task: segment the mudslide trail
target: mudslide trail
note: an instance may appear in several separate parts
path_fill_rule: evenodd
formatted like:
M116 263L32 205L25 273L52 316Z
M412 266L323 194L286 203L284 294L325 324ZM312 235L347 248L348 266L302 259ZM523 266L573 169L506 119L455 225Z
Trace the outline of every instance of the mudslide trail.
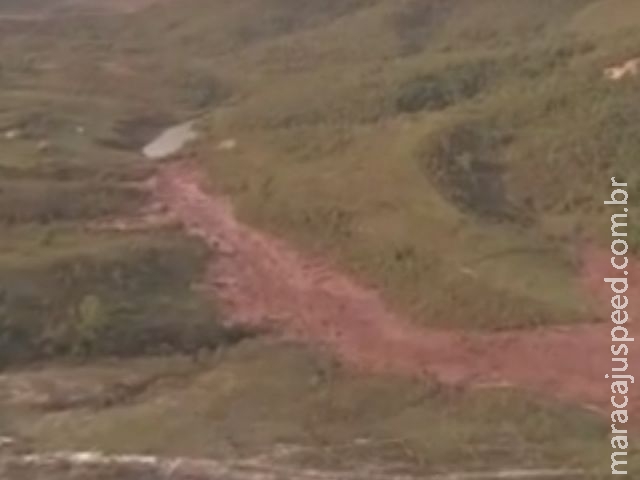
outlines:
M610 382L603 377L611 368L610 323L499 334L472 334L422 328L396 315L388 309L375 291L365 288L320 260L306 257L281 240L238 222L228 198L204 190L197 169L185 162L163 165L153 184L156 199L164 204L192 235L200 237L219 253L209 268L204 288L212 290L225 306L233 322L271 330L289 338L320 345L330 350L344 363L368 371L434 378L443 383L474 387L513 386L596 409L605 412L610 410ZM602 275L610 259L605 255L592 255L585 264L585 284L603 299L612 296L603 289ZM640 388L630 400L632 410L640 410ZM638 355L630 357L630 365L637 365Z

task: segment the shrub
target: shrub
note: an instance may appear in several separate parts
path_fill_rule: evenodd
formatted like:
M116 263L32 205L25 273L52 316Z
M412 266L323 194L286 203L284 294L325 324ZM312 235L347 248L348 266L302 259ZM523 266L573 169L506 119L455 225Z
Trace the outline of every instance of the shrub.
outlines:
M206 74L202 73L198 74L193 73L186 78L180 86L181 96L182 103L189 109L201 110L212 107L219 103L229 96L229 89L216 77L210 74Z
M22 181L0 182L0 221L9 225L26 222L34 222L44 224L56 221L71 220L86 220L134 209L142 204L145 198L144 194L138 190L113 184L97 184L93 182L58 182L49 180L35 181L24 180Z
M442 109L462 100L474 97L488 86L496 74L496 69L494 63L489 61L481 61L472 63L459 65L448 68L443 71L420 76L409 81L402 85L396 99L396 109L402 113L414 113L424 110L437 110Z
M431 151L421 152L421 161L427 176L441 194L463 210L486 219L499 220L513 220L517 219L516 208L509 201L503 176L505 170L497 160L498 152L510 143L510 135L497 130L489 124L477 123L470 123L457 126L444 134Z
M128 356L167 352L194 353L201 349L210 349L239 340L246 332L222 327L215 307L190 290L190 283L201 274L206 261L204 249L197 244L172 235L161 238L136 237L81 254L72 251L63 255L58 254L49 259L0 265L0 363L24 362L55 356L86 356L119 355Z

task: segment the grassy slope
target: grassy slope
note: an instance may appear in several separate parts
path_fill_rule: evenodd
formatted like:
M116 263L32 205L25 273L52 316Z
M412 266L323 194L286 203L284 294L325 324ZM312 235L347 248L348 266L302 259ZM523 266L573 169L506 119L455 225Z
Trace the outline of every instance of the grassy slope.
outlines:
M487 0L425 7L423 2L365 2L356 11L308 25L288 19L289 29L258 41L239 41L234 34L235 23L216 20L215 44L229 45L211 60L234 87L235 95L227 108L211 115L210 146L227 137L239 138L239 150L221 154L209 148L202 157L211 164L212 178L234 197L242 216L252 222L284 234L308 248L331 252L357 273L381 287L391 300L429 325L498 328L585 321L587 299L577 290L574 246L581 240L605 236L607 217L600 206L610 175L625 175L636 190L638 173L633 155L638 149L633 106L638 97L637 80L610 85L600 75L608 62L629 58L640 33L611 18L592 28L597 3L585 1L507 1ZM204 32L190 43L181 46L198 61L209 47ZM197 3L202 12L217 12L216 6ZM621 3L633 15L633 6Z
M399 464L424 472L526 468L583 468L594 474L607 471L601 459L608 447L607 424L594 415L549 402L538 401L516 392L501 390L463 392L399 380L348 374L321 356L288 346L249 342L215 358L203 358L198 366L179 359L130 363L113 362L87 367L56 367L18 377L3 378L4 411L17 413L8 418L7 427L34 450L97 449L112 453L140 452L193 457L244 458L273 454L278 444L293 447L292 452L272 461L318 468L356 468L363 464L391 465ZM61 379L59 384L43 381L46 377ZM87 397L78 396L77 391L84 391Z
M136 213L147 201L146 195L133 184L150 176L153 167L142 160L137 150L176 115L193 108L184 89L168 81L164 88L148 89L141 88L150 78L128 77L129 71L118 66L118 59L108 56L108 35L118 28L118 18L64 18L44 23L0 21L0 50L3 61L0 77L0 255L0 365L63 356L139 355L164 351L194 352L234 340L219 324L215 306L191 290L206 265L207 252L198 244L171 230L148 233L98 233L85 228L91 220ZM18 138L6 138L9 132L18 132Z

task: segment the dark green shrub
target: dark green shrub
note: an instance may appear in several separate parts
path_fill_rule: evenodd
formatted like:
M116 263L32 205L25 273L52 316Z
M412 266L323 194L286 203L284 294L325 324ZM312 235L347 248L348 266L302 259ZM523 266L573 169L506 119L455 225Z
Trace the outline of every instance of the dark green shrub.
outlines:
M180 87L182 103L188 108L192 109L199 110L215 106L229 96L229 89L219 79L212 75L208 74L190 74L182 83Z
M197 244L172 235L159 239L136 237L125 243L118 243L87 254L71 254L33 263L0 265L0 363L24 362L55 356L129 356L169 352L191 353L235 342L244 336L246 332L223 327L214 306L192 291L191 284L201 275L206 262L206 252Z
M493 62L485 61L454 66L442 71L429 74L412 79L401 86L396 99L396 110L402 113L414 113L424 110L440 110L460 101L474 97L490 85L496 74L496 68Z
M508 145L511 140L509 134L493 128L490 124L471 123L459 126L444 134L432 151L420 153L422 165L429 179L442 195L461 209L485 219L496 220L516 220L523 221L527 218L517 215L518 211L509 201L504 180L504 168L499 162L499 152Z

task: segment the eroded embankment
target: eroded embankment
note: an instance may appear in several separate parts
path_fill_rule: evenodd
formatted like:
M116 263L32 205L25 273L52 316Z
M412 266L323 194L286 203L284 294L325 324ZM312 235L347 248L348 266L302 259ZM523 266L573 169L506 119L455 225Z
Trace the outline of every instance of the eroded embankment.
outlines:
M423 329L391 312L375 291L365 288L322 261L305 257L281 240L238 222L227 198L204 190L196 168L185 163L163 165L154 183L155 195L185 227L190 233L201 238L220 253L210 267L204 287L215 292L225 305L234 322L273 330L283 335L329 348L345 363L369 371L433 377L444 383L481 386L510 385L605 411L610 407L610 385L604 377L611 367L609 323L501 334L472 334ZM607 296L602 286L602 274L608 266L608 256L588 252L585 261L585 285L604 300ZM640 389L632 392L631 409L640 409ZM637 364L638 355L634 353L629 365Z

